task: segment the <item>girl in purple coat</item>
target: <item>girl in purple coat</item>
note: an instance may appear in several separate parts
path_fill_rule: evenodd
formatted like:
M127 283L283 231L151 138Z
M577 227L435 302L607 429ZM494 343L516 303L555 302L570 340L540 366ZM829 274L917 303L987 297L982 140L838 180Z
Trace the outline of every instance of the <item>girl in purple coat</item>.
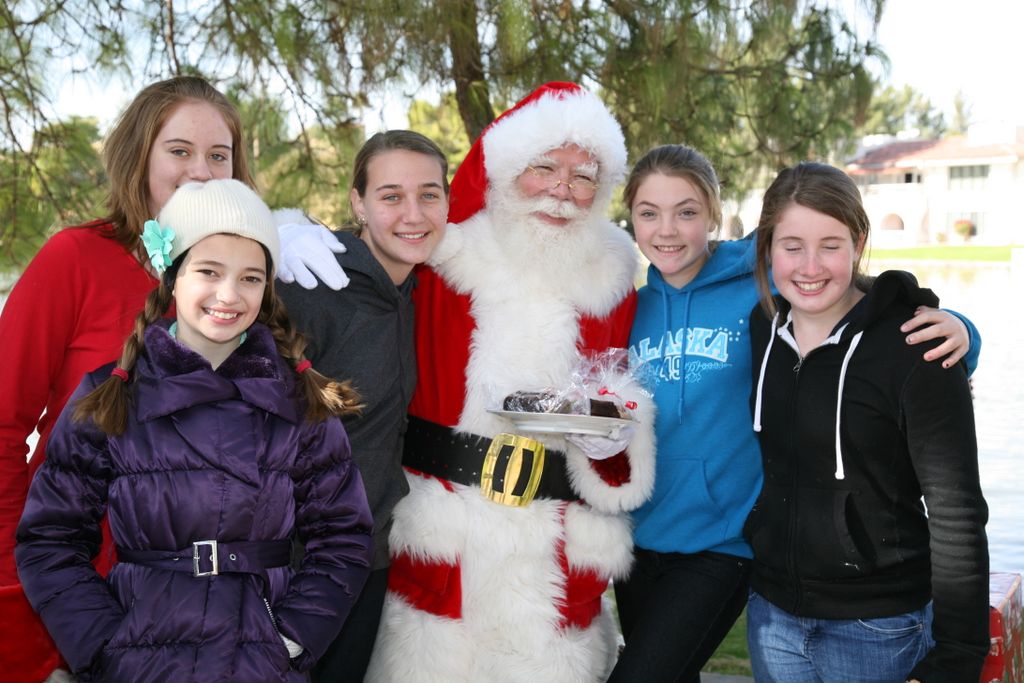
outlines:
M47 459L33 481L17 534L16 561L26 593L78 680L133 681L301 681L338 632L368 573L372 522L362 484L339 416L359 409L354 391L315 372L303 356L304 340L293 330L273 290L273 273L280 249L270 211L249 187L233 179L181 186L142 235L154 269L161 274L160 286L151 293L118 362L87 375L59 419L48 444ZM89 563L100 547L100 519L107 508L120 562L105 581ZM307 549L299 569L289 568L291 534L295 533ZM173 302L176 320L163 319Z

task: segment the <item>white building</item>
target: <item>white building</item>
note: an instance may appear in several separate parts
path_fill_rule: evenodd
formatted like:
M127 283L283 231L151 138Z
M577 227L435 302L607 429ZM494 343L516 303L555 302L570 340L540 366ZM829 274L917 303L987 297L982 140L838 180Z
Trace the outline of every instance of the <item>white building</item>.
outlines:
M963 218L974 223L975 235L968 240L973 244L1006 245L1024 243L1024 128L1003 124L971 126L967 136L954 136L939 140L904 140L889 136L871 136L844 169L860 186L872 228L872 246L886 248L943 243L961 243L965 240L954 230L954 224ZM725 226L738 220L746 233L756 226L764 189L754 191L741 203L729 202L726 206Z

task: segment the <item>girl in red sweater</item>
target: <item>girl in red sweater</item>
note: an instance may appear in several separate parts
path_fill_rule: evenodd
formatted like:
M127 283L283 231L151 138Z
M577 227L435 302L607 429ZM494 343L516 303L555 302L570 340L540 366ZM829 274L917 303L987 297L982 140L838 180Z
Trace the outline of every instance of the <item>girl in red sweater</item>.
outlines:
M141 91L124 111L104 144L103 157L110 184L107 217L58 232L33 258L9 296L0 319L0 377L0 547L0 663L0 683L45 680L60 664L58 652L25 598L16 575L13 554L15 528L22 511L31 477L42 461L51 427L85 372L114 360L148 294L158 283L146 266L140 236L143 224L156 215L179 184L229 177L253 185L243 146L241 121L236 110L221 93L199 77L178 77L152 84ZM98 558L98 568L105 574L114 559L108 542ZM26 463L27 439L36 430L41 435L31 459Z

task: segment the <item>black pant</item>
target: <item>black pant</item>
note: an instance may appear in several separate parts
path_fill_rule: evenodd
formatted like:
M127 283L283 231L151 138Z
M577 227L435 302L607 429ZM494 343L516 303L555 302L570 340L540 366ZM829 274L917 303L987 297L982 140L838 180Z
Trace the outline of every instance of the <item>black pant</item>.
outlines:
M608 683L694 683L700 681L700 671L725 637L746 605L751 560L741 557L711 552L693 554L659 553L637 548L635 564L627 581L615 583L614 588L625 646Z
M371 572L341 631L315 666L312 673L312 682L317 683L362 683L369 663L376 637L387 589L388 569L384 568Z

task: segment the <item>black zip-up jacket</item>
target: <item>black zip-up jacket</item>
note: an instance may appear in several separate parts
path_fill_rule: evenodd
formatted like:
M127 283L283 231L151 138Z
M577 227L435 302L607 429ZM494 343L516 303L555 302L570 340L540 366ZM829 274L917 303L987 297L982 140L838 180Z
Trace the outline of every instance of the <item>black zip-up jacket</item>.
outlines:
M416 281L413 273L397 288L363 241L351 232L339 232L335 235L347 248L347 252L335 255L351 282L339 292L320 284L312 291L295 284L277 283L277 290L297 328L306 335L309 343L305 353L319 373L340 380L351 380L365 406L359 415L346 416L343 420L351 445L353 458L360 470L374 519L374 556L371 570L381 569L389 565L388 539L393 508L409 491L401 463L408 408L416 383L416 363L413 334L413 305L411 295Z
M743 530L754 551L752 588L776 606L795 615L831 619L879 618L917 610L933 599L933 650L906 676L929 683L977 681L988 649L988 551L984 527L989 513L980 489L973 408L965 367L943 369L940 363L923 361L924 346L909 346L899 328L919 305L937 306L933 292L919 287L911 274L890 270L876 278L870 290L839 323L828 340L801 359L787 323L772 337L772 324L758 307L751 313L754 383L752 399L765 473L763 488ZM788 321L789 304L778 296L779 320Z

